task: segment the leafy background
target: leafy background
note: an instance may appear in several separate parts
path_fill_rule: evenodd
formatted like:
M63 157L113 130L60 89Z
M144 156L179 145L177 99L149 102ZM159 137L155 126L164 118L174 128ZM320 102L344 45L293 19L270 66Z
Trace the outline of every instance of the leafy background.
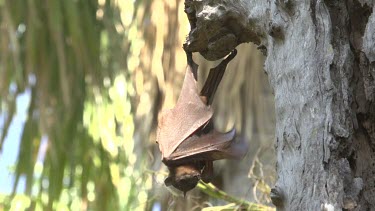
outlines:
M275 117L272 91L262 68L263 57L252 44L244 44L238 47L239 54L230 64L214 100L216 126L224 131L234 126L247 136L250 143L249 152L243 161L219 161L215 163L215 186L226 192L218 192L210 185L201 184L184 199L176 190L165 187L163 183L167 170L160 160L160 154L155 143L155 129L159 111L173 106L178 97L187 61L181 46L190 29L182 1L155 0L0 0L0 163L7 166L0 174L7 175L8 180L0 184L13 187L9 192L0 186L0 210L141 210L224 209L235 209L248 201L270 206L269 187L275 179L273 144ZM194 58L200 66L200 82L204 81L210 67L218 62L208 62L195 53ZM16 156L16 162L6 162L10 156Z

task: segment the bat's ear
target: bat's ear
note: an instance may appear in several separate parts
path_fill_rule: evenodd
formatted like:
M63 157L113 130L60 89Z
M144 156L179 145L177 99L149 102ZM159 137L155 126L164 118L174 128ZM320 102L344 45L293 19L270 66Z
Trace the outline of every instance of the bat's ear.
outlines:
M166 186L171 186L173 181L172 180L172 179L169 175L165 180L164 182Z

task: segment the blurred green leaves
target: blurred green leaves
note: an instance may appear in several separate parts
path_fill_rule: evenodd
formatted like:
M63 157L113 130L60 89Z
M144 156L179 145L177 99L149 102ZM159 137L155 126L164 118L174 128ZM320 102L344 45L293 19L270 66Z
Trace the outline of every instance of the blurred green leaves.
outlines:
M238 210L259 211L274 211L275 209L271 207L265 205L254 203L244 200L236 198L228 194L214 186L213 184L209 183L199 182L197 187L203 192L210 196L214 198L225 200L226 201L231 203L223 206L213 206L202 209L204 211L217 211L222 210L220 211L229 210Z
M14 115L16 106L15 101L19 93L29 90L31 97L31 101L28 107L28 117L25 123L15 171L16 180L12 196L0 197L1 203L0 209L13 209L14 204L38 209L61 210L93 209L98 210L127 210L146 206L147 191L151 186L151 178L141 172L141 168L135 168L135 163L144 163L142 156L135 154L133 137L134 127L130 94L135 91L130 82L126 56L132 56L129 46L124 28L130 26L135 9L133 2L124 4L119 1L91 0L87 1L79 0L1 0L0 5L0 29L2 33L0 40L0 111L3 118L0 143L1 149ZM25 195L15 192L21 178L26 178ZM130 11L124 9L130 5Z

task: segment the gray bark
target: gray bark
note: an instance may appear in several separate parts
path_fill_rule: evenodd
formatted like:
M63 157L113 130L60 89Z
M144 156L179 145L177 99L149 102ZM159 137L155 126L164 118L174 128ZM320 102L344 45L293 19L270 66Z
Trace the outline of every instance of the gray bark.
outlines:
M186 46L189 50L201 53L206 59L213 60L223 57L239 44L245 42L252 42L258 45L260 50L266 55L265 68L275 96L276 132L275 145L277 156L277 181L271 193L271 197L278 210L375 210L375 11L375 2L370 0L316 1L279 0L269 1L243 0L234 1L224 0L186 0L186 8L192 27Z

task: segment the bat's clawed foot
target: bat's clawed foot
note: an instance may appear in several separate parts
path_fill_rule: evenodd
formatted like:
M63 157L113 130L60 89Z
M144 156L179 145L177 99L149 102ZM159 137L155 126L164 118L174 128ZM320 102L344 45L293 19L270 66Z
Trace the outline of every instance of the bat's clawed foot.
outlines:
M187 48L184 48L185 54L186 52L187 60L188 68L189 68L191 72L192 70L195 80L197 81L198 68L198 64L195 63L192 56L192 52L187 50L185 49Z
M237 51L238 50L234 49L232 51L224 60L227 64L237 55Z
M221 81L225 71L228 64L237 54L237 50L235 48L219 65L213 68L211 68L209 74L203 87L200 94L201 96L205 96L207 98L207 102L205 102L209 105L213 102L214 96L219 85Z

